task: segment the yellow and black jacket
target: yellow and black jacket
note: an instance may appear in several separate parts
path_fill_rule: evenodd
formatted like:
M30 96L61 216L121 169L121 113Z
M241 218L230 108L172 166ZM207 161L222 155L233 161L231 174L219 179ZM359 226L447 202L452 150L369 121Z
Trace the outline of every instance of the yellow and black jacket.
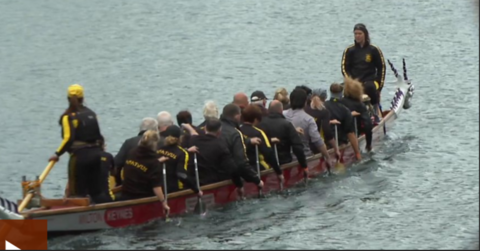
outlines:
M80 111L66 115L62 115L60 123L62 127L62 136L63 140L61 144L55 153L57 156L61 156L66 152L72 152L72 146L75 141L87 144L95 144L100 141L104 142L103 141L104 139L100 132L99 124L95 112L84 106Z
M240 128L243 135L246 139L249 138L257 137L261 139L261 143L258 147L259 156L259 161L261 169L262 170L273 168L278 175L282 173L278 164L277 165L274 149L271 147L270 140L266 135L264 131L250 124L243 124ZM255 145L247 144L246 150L250 165L256 167L256 154Z
M163 146L157 150L157 153L159 158L163 156L170 158L165 163L167 168L166 172L168 193L169 193L189 188L197 193L200 191L196 185L196 181L194 176L192 177L188 175L188 167L190 159L190 155L185 149L178 145L169 145L167 146Z
M355 43L346 48L343 54L341 65L341 69L343 76L348 76L354 79L359 79L360 82L364 83L368 81L374 81L379 91L383 88L384 84L386 67L382 51L377 46L367 43L362 48L359 44Z

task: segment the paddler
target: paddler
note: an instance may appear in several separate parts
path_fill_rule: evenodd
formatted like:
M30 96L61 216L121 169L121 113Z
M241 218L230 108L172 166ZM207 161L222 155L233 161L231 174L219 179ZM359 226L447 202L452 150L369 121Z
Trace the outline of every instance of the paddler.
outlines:
M258 127L265 131L269 139L276 138L280 141L277 144L277 152L280 165L289 163L293 161L292 155L292 151L301 167L305 169L307 168L307 163L305 155L303 151L303 144L300 137L292 123L285 119L282 113L284 109L281 101L273 100L269 105L269 112L267 116L263 117Z
M159 199L162 204L162 206L167 212L170 209L165 200L165 196L163 190L163 185L162 163L169 159L165 157L158 157L157 150L158 141L160 137L158 131L154 130L148 130L143 135L137 147L132 150L127 158L124 168L124 177L120 199L118 200L129 200L155 196Z
M257 90L251 94L251 104L257 105L261 110L262 114L262 116L266 116L268 114L268 110L266 108L267 101L268 99L264 93L263 91Z
M199 134L203 132L198 128L192 125L192 121L193 121L191 113L187 110L183 110L178 113L177 113L176 117L178 126L180 126L183 124L188 124L192 126ZM190 133L186 130L182 130L184 131L181 131L181 139L180 146L184 148L188 148L191 147L190 141L191 137ZM163 135L161 136L167 137L167 135ZM168 127L169 128L172 126Z
M208 102L207 100L203 108L203 113L204 121L196 127L198 128L203 131L204 131L204 127L207 119L212 118L219 118L219 113L218 108L216 104L213 100L209 100Z
M257 175L256 171L250 166L248 158L246 154L246 148L243 135L239 129L239 127L241 112L240 107L234 104L227 104L223 109L220 119L222 126L220 138L224 140L231 154L236 165L236 169L233 175L232 180L237 188L238 195L243 198L244 194L242 177L245 181L256 184L260 190L263 188L263 182ZM250 139L250 143L254 144L258 144L258 141L254 142Z
M205 121L204 133L198 134L190 124L184 124L181 126L192 134L192 144L198 149L196 154L200 185L206 185L230 179L236 168L236 165L230 152L224 140L220 138L222 127L220 120L216 118L210 118ZM191 176L195 175L195 164L194 157L190 159L190 167L189 172Z
M330 87L330 100L326 101L324 105L330 113L330 119L337 120L339 124L331 124L332 131L336 132L335 131L335 127L337 127L337 140L339 147L343 144L347 144L350 142L354 151L357 160L361 160L361 156L358 144L358 140L355 134L353 118L350 110L344 105L340 101L343 97L343 86L337 83L333 83Z
M307 102L307 92L302 88L295 88L290 94L290 100L291 108L282 112L287 120L291 122L297 129L297 127L301 128L304 134L300 135L303 145L304 154L308 157L314 154L313 153L310 148L310 142L314 145L323 156L328 167L331 167L331 160L324 142L320 135L316 124L313 118L305 112L304 108Z
M284 179L282 172L279 165L276 160L275 153L271 145L270 140L262 129L256 127L262 120L263 115L261 110L259 106L254 104L249 104L242 112L242 116L244 120L243 124L241 125L240 130L245 138L254 138L256 137L261 139L261 143L258 145L248 144L246 148L247 150L247 155L249 162L251 166L255 166L257 162L257 156L258 158L258 162L260 166L260 170L264 170L272 168L274 169L280 181L283 181ZM256 147L258 147L258 157L256 151Z
M363 89L361 83L348 77L346 77L344 81L344 97L339 101L343 104L351 111L354 120L356 120L357 132L360 134L356 136L359 137L361 133L365 133L366 145L366 150L371 152L372 148L372 122L366 107L363 101Z
M168 192L171 193L188 188L192 189L196 193L201 197L202 192L196 184L195 176L188 176L188 170L190 155L180 144L181 130L177 125L170 125L164 132L165 140L164 145L157 150L158 157L165 157L169 159L164 163L166 164L167 184ZM192 127L190 123L185 123Z
M248 97L245 93L241 92L239 92L234 95L232 103L240 107L241 110L243 110L249 103Z
M83 105L84 97L84 90L82 86L78 84L70 85L67 91L67 98L69 106L60 117L59 123L62 128L62 135L63 141L53 156L49 158L49 161L58 161L60 157L66 152L70 153L68 168L68 183L65 191L68 197L85 197L90 196L92 200L101 194L109 194L109 191L98 191L97 188L102 186L102 184L93 183L91 177L102 177L102 168L101 159L103 155L102 146L104 142L104 138L101 133L96 113ZM108 179L100 181L104 183L109 181Z
M346 48L343 54L341 66L342 73L344 77L348 76L354 79L358 79L363 85L364 89L364 93L370 97L370 101L374 109L376 122L378 122L381 115L379 111L380 95L382 89L384 85L386 65L383 54L379 47L371 44L368 30L364 24L360 23L354 26L354 43Z
M158 131L158 124L157 120L153 118L149 117L142 119L140 126L138 135L131 138L125 140L118 152L115 156L115 177L117 185L121 185L122 181L121 177L121 173L122 169L125 164L126 159L129 153L133 148L137 147L139 142L143 135L147 130L153 130Z

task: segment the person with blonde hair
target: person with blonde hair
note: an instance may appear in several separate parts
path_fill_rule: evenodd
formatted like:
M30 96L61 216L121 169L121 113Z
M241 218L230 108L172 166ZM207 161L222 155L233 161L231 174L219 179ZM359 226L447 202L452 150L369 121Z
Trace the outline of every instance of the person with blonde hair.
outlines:
M275 92L274 97L273 99L281 102L283 107L283 110L288 110L290 107L290 101L288 95L288 93L286 89L282 87L283 88L278 88Z
M181 129L175 125L170 125L164 132L165 140L164 145L157 150L157 154L162 157L169 158L165 163L166 167L167 185L168 192L175 192L189 188L193 190L198 196L202 196L202 192L198 186L197 188L195 177L188 176L188 168L190 160L189 152L180 145L181 141ZM184 123L187 124L191 126L191 123Z
M366 147L367 151L371 151L372 147L371 145L372 141L372 122L366 107L363 101L363 87L360 82L349 77L345 77L344 84L344 97L339 101L344 105L351 111L352 115L356 121L356 130L358 134L363 133L365 134L366 142Z
M129 200L155 196L159 199L165 211L169 211L170 209L166 202L162 186L163 186L162 163L169 159L165 157L158 158L157 151L157 145L160 137L158 131L154 130L148 130L143 135L139 142L137 147L132 150L126 160L126 164L123 169L123 182L120 200Z

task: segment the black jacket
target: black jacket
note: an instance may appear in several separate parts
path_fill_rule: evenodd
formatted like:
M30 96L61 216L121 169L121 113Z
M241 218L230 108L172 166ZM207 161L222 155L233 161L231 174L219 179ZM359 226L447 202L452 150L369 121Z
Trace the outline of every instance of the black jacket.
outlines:
M125 164L126 159L131 150L138 146L138 144L140 140L145 132L146 131L140 131L138 135L129 139L125 140L117 154L116 154L114 159L115 165L116 169L117 168L118 172L120 172L120 170Z
M338 126L338 140L339 144L348 143L347 133L354 133L353 120L350 110L337 99L336 98L332 98L325 102L325 107L329 110L330 114L330 119L334 119L338 120L341 124L336 126ZM331 130L335 133L335 126L333 123L331 126Z
M197 155L197 161L200 184L203 185L209 184L225 180L230 178L235 169L235 164L231 155L223 139L215 137L214 135L208 134L201 134L203 135L192 136L191 141L192 145L198 146L199 152ZM194 155L192 154L190 158L189 173L191 176L195 177Z
M367 110L366 105L361 102L357 100L352 99L348 97L344 97L339 101L343 104L351 111L355 111L359 113L360 113L360 115L353 118L357 120L357 125L358 133L363 132L365 133L366 141L367 146L371 146L372 138L372 121Z
M262 129L267 135L270 139L274 137L278 138L281 142L277 144L278 155L280 164L284 164L292 162L291 149L296 156L299 163L303 168L307 167L307 163L305 154L303 150L303 144L297 132L292 123L285 119L284 114L270 112L267 116L263 117L261 122L259 123L258 127Z
M378 82L380 91L383 87L385 78L385 62L381 49L371 44L366 44L362 47L356 43L351 45L344 51L341 64L342 72L343 76L349 76L354 79L358 78L360 82L374 81Z
M231 154L236 165L236 169L242 169L248 166L249 162L248 158L246 154L246 146L244 141L244 137L239 129L239 124L231 119L227 118L222 115L220 118L222 125L221 134L220 138L223 139L227 146L229 151Z
M155 196L153 188L158 187L163 187L163 177L161 164L158 160L158 156L156 152L150 149L138 146L130 152L125 163L124 170L124 178L122 188L122 196L130 198L141 198Z

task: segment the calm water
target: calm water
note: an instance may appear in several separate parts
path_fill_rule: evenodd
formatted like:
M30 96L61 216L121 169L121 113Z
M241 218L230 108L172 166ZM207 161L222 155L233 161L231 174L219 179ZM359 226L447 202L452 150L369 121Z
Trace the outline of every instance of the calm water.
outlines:
M0 115L1 121L0 140L0 195L15 200L21 197L20 176L26 174L31 178L41 173L49 157L60 144L60 129L57 123L58 117L66 106L66 87L77 82L85 86L87 105L98 113L109 151L116 153L123 141L137 133L137 127L142 118L166 110L175 113L184 108L191 109L195 122L200 122L203 101L215 99L221 107L230 101L234 92L261 89L271 97L278 86L292 89L295 85L306 84L312 87L327 87L331 82L341 80L340 61L344 48L353 41L352 29L355 23L362 22L369 28L373 43L381 47L385 56L400 69L402 56L406 58L409 76L416 84L415 105L402 115L377 155L344 177L313 181L308 190L296 189L286 196L273 195L262 201L253 200L214 210L205 220L190 216L181 219L180 226L155 222L145 226L56 238L48 245L55 249L311 249L393 249L450 249L469 248L478 235L479 215L478 64L478 18L472 2L451 0L401 1L316 1L310 0L252 1L65 1L0 1ZM66 180L66 156L64 156L44 183L43 192L45 196L61 196ZM384 107L390 102L395 87L387 84L383 92ZM386 82L395 80L389 68Z

